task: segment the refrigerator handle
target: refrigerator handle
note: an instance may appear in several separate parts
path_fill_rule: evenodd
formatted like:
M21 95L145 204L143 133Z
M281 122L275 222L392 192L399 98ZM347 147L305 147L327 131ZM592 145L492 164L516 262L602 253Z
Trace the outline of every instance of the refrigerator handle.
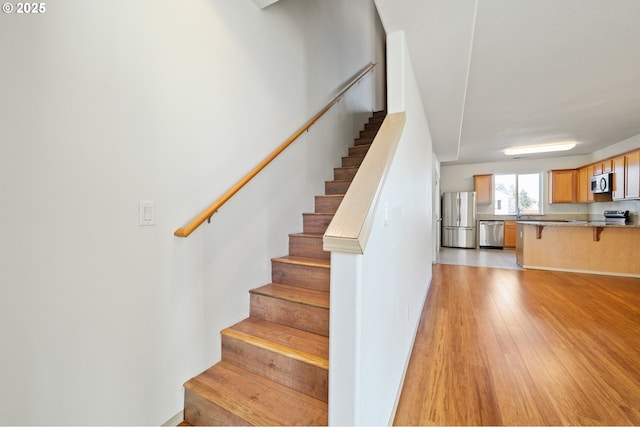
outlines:
M460 197L458 196L456 200L457 204L457 224L460 225Z

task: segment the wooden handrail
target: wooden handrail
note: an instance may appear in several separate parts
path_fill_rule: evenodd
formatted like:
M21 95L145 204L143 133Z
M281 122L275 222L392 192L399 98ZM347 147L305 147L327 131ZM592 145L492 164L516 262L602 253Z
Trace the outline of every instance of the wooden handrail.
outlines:
M378 65L375 63L371 63L361 72L330 102L319 112L279 146L260 163L232 187L223 195L187 225L176 230L173 234L178 237L187 237L202 224L213 216L219 209L223 205L245 185L291 144L303 133L307 130L334 105L344 96L346 92L359 82Z

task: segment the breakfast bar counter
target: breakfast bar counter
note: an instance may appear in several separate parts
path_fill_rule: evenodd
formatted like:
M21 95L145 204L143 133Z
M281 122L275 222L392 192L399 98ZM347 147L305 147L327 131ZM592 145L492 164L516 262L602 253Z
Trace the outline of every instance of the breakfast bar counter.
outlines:
M640 224L612 224L601 221L517 221L516 242L516 256L518 264L524 268L565 271L600 274L640 277Z

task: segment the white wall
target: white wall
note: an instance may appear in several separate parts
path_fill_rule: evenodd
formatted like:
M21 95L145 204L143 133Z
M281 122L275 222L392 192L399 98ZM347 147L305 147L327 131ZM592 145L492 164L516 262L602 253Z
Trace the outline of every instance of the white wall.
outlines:
M596 161L615 156L630 151L640 148L640 134L639 134L632 137L597 151L591 154L589 162L596 162Z
M355 255L332 252L331 293L331 321L329 419L330 425L378 425L391 424L423 305L431 278L431 264L433 247L432 176L432 146L430 133L402 32L388 36L387 44L389 113L406 110L406 125L378 203L371 233L363 255ZM385 225L385 209L388 213L388 221Z
M312 207L312 196L332 170L324 163L353 138L370 110L383 108L383 69L371 76L281 159L226 206L211 222L187 239L173 238L173 230L187 222L316 112L343 83L371 61L383 62L383 33L371 0L283 0L261 11L251 1L194 0L186 4L165 0L63 0L47 5L47 13L37 16L0 15L0 193L3 199L0 217L4 229L0 245L0 335L4 340L0 379L0 424L159 425L182 409L182 383L219 358L219 330L248 314L246 289L264 284L268 278L268 258L286 253L286 233L299 231L301 210ZM137 201L150 200L157 202L157 224L153 227L137 226Z

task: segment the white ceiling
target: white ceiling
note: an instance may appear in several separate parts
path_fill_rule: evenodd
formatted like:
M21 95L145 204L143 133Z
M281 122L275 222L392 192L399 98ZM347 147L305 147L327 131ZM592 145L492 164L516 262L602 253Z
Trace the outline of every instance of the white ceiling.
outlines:
M428 119L437 156L445 164L466 164L510 160L501 151L508 147L568 140L575 140L579 144L565 155L588 154L640 133L640 0L375 0L386 32L404 31ZM539 154L526 157L545 157Z

